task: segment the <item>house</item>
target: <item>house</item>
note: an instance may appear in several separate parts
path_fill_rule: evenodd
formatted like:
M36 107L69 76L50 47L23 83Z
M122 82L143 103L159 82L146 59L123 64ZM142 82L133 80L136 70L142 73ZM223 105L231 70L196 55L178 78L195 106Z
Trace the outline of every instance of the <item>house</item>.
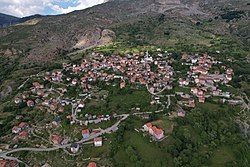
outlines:
M193 64L197 63L198 59L194 58L191 58L191 63Z
M41 105L48 106L50 105L50 101L48 100L43 100L45 101L41 103L43 104Z
M45 94L43 90L37 90L37 95L41 97L44 97Z
M23 131L23 129L27 129L29 127L28 123L22 122L18 125Z
M85 105L84 102L80 102L78 105L78 108L84 108Z
M157 139L159 140L163 138L164 136L164 132L161 128L157 128L157 127L152 125L152 123L145 123L147 124L143 125L144 130L149 132L149 134L153 136Z
M181 86L185 86L189 85L189 81L182 78L180 78L179 81L179 85Z
M25 99L27 99L28 96L30 96L26 94L22 94L22 98Z
M197 95L199 97L204 96L204 92L202 90L198 90Z
M193 109L195 106L195 100L193 99L189 99L188 103L188 107L192 107Z
M77 83L77 79L74 78L71 83L73 84L71 85L76 85Z
M195 82L196 84L200 83L200 79L199 78L195 78Z
M38 98L36 99L35 100L35 104L38 104L42 103L42 100Z
M190 99L190 95L188 94L181 94L181 96L180 94L181 98L186 99Z
M1 159L0 162L0 167L7 167L7 165L8 161L4 159Z
M221 90L217 89L215 90L213 90L212 95L215 96L219 96L221 92Z
M120 89L124 88L126 85L126 84L123 80L120 84Z
M43 89L45 87L42 85L38 82L34 82L33 85L36 89Z
M14 160L10 160L0 159L0 167L19 167L19 166L18 162Z
M49 106L50 110L55 111L58 107L58 102L54 99L53 99L51 104Z
M95 162L90 162L87 167L96 167L97 166Z
M226 70L226 74L231 75L233 74L233 69L230 68Z
M179 81L178 81L180 86L183 86L184 85L184 81L186 81L182 78L180 78Z
M79 144L75 143L73 143L72 145L71 143L70 150L71 152L75 154L76 153L79 151Z
M192 87L191 90L191 91L193 94L197 94L198 93L198 89L196 87Z
M34 107L35 104L33 100L28 100L27 102L27 106L30 107Z
M154 93L155 89L156 88L153 87L149 88L149 92Z
M141 118L145 119L149 119L150 117L150 115L148 114L145 114L141 115Z
M17 134L21 132L21 128L17 126L14 126L12 129L12 133L13 133Z
M85 139L89 138L90 134L90 133L88 129L84 129L83 131L82 129L82 133L83 139Z
M153 136L157 139L159 140L163 138L164 136L164 131L160 128L158 128L154 126L152 128L153 132Z
M63 139L60 135L56 134L52 134L54 135L51 135L51 140L54 145L60 145Z
M186 112L184 111L178 111L177 116L180 117L185 117Z
M27 131L24 131L20 132L18 136L20 139L24 139L28 137L29 133Z
M23 101L19 98L15 98L15 100L14 100L16 104L19 104Z
M94 138L94 145L95 147L99 147L102 146L102 137L97 137L99 138Z
M152 128L155 126L151 126L153 127L149 128L149 131L148 131L151 136L152 134L153 136L154 132Z
M205 101L205 96L203 95L204 96L199 96L199 101L200 103L204 103Z
M229 81L233 80L232 79L232 75L230 74L226 74L226 79Z
M61 121L61 118L58 116L56 116L52 122L52 125L56 126L56 127L60 125Z
M232 105L242 104L242 101L240 100L228 100L228 102L231 106Z
M232 97L231 96L231 93L229 92L224 92L220 94L222 95L221 96L228 98Z
M152 128L152 123L145 123L147 124L143 125L143 127L145 131L149 131L150 128Z
M58 112L63 113L64 112L64 108L65 107L61 106L58 108Z
M220 82L220 77L217 76L213 78L214 82Z
M91 122L90 121L91 121L90 119L89 121L89 123L93 123L94 122L95 124L97 124L101 122L102 122L101 118L99 118L94 120L93 119L93 122Z
M182 59L183 60L187 60L189 56L188 55L187 53L183 53L182 56L181 60Z

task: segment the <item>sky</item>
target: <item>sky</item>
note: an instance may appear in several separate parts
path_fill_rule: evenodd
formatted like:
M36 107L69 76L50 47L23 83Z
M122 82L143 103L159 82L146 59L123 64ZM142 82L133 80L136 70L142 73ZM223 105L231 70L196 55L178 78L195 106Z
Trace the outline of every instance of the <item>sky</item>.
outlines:
M0 0L0 13L3 13L19 17L23 17L32 15L36 14L49 15L53 15L67 13L71 12L75 10L79 10L83 9L99 4L103 3L105 0Z

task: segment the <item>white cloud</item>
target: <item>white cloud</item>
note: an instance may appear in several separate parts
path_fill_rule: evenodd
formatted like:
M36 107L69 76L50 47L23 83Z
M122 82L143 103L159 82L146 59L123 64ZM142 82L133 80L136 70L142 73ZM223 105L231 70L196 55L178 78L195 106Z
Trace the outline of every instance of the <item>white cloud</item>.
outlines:
M104 0L0 0L0 13L4 13L16 16L21 17L27 16L35 14L56 14L67 13L75 10L79 10L99 4L100 4L106 1ZM62 3L65 3L66 1L68 5L69 3L69 6L62 5Z
M58 6L60 5L55 5L52 3L49 4L50 8L58 13L58 14L63 13L67 13L71 12L75 10L79 10L94 6L95 5L100 4L105 2L105 0L78 0L75 2L76 6L69 6L65 8Z

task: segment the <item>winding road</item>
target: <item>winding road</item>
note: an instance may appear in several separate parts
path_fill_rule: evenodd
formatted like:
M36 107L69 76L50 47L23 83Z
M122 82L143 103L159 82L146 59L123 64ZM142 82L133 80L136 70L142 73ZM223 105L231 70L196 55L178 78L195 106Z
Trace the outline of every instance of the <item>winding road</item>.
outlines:
M9 154L22 151L28 151L39 152L43 152L54 151L60 149L64 149L71 146L72 143L69 144L61 145L60 145L50 148L28 148L30 147L23 148L19 148L7 151L1 152L0 153L0 157L5 158L3 159L15 160L21 163L24 163L27 167L28 165L18 159L14 157L8 156L8 154ZM93 139L102 135L106 133L109 133L116 130L121 122L128 118L129 114L124 114L119 116L123 117L113 125L112 126L100 131L99 133L91 134L89 138L80 140L81 141L75 142L73 143L76 143L81 144Z

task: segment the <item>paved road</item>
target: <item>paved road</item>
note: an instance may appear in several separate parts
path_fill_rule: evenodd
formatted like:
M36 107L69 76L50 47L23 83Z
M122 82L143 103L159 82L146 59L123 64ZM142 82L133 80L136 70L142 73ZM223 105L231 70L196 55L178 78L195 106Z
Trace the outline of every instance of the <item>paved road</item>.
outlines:
M0 153L0 157L5 158L3 159L17 160L19 162L23 162L14 157L6 156L9 154L22 151L28 151L39 152L43 152L54 151L60 149L64 149L71 146L71 144L66 144L64 145L60 145L50 148L28 148L30 147L24 148L19 148L8 151L5 151ZM115 131L118 127L121 122L128 118L129 114L124 114L119 116L123 117L113 125L110 127L106 129L101 131L101 132L93 134L91 134L89 138L80 140L80 141L74 143L76 143L81 144L93 139L102 135L106 133L108 133L112 131Z
M169 95L165 95L168 97L168 101L167 110L171 104L171 100L170 97L175 97L175 95L171 95L173 94Z
M73 121L77 122L81 122L81 120L77 119L77 114L78 106L75 106L74 103L71 102L72 107L72 111L70 112L72 112L71 116L72 116ZM84 102L86 100L92 95L90 94L88 94L82 101Z
M71 146L71 144L66 144L64 145L60 145L50 148L32 148L28 147L24 148L19 148L7 151L1 152L0 153L0 157L4 158L5 159L15 160L21 163L23 163L27 166L29 166L15 157L7 156L10 154L17 152L24 151L43 152L54 151L60 149L64 149ZM81 144L91 140L102 135L106 133L109 133L118 129L119 124L126 119L127 119L130 114L123 114L116 117L123 117L113 125L112 126L100 131L99 133L91 134L89 138L80 140L80 141L74 143L76 143ZM72 117L74 121L81 121L76 118L76 114L78 107L77 105L77 107L72 103L71 102L72 108ZM167 87L164 88L160 91L156 93L150 92L147 84L146 86L148 90L151 94L156 96L165 90ZM39 76L39 74L35 75L29 76L27 80L23 82L23 84L19 86L18 90L19 89L22 88L29 79L34 76ZM171 102L170 100L170 96L172 95L169 95L168 98L168 106L169 106ZM138 115L143 113L135 113L131 115ZM83 100L85 101L90 95L89 95ZM61 98L61 93L60 96ZM160 109L159 112L161 111Z
M146 87L149 93L153 95L157 95L161 93L162 92L167 89L168 86L165 87L161 90L155 93L151 92L149 89L149 87L147 83Z

